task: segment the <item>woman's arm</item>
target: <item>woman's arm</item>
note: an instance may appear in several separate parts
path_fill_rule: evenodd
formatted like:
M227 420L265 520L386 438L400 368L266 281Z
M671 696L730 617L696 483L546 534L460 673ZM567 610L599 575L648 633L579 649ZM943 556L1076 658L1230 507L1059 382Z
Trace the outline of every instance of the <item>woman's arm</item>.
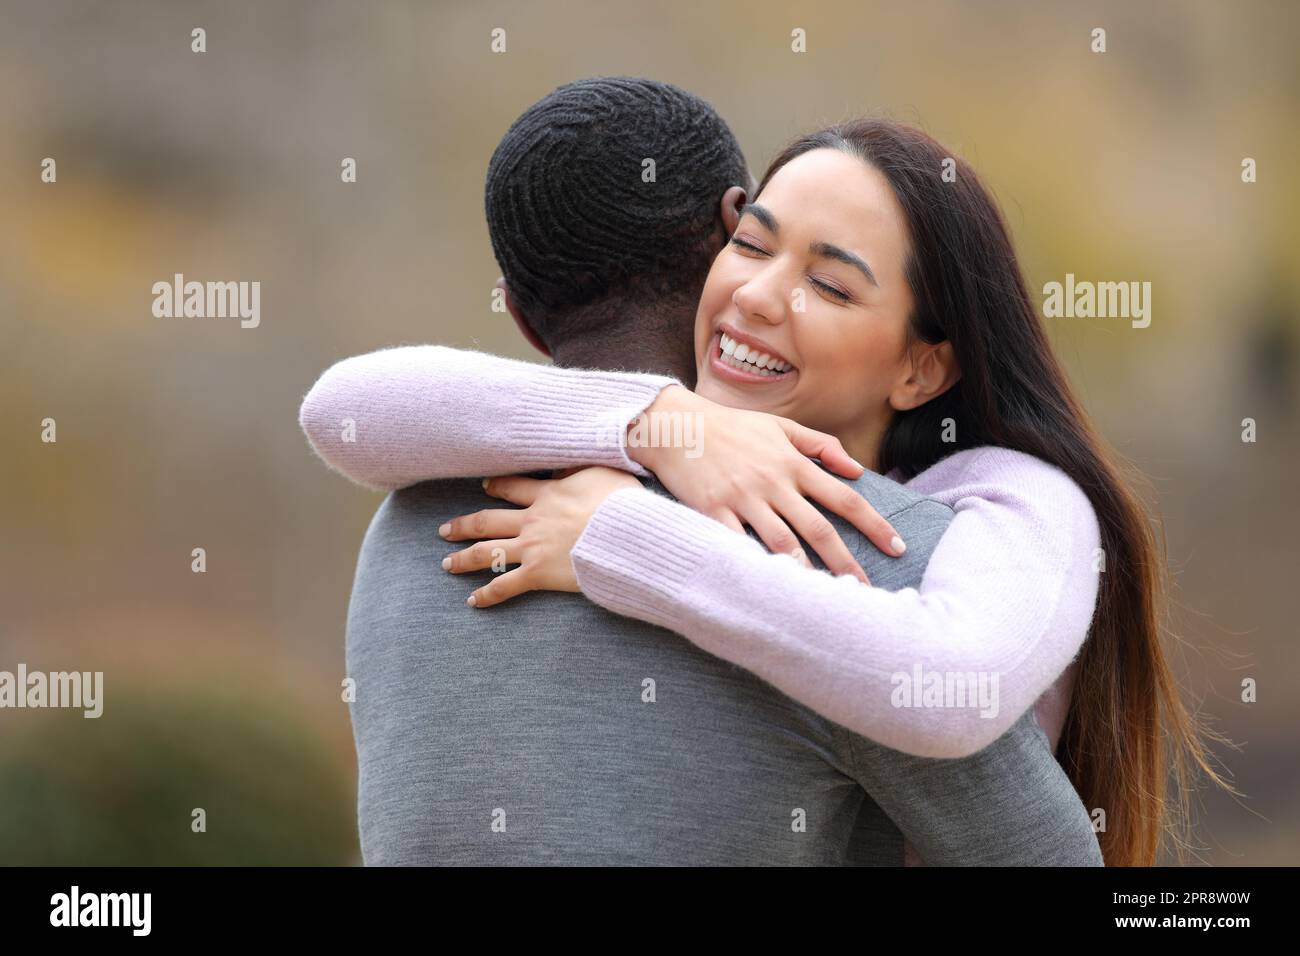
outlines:
M627 452L653 454L660 445L671 447L655 474L679 499L740 529L742 521L752 525L772 551L790 551L795 540L791 528L803 534L830 569L867 578L847 547L804 497L818 500L856 526L886 554L902 553L902 540L861 496L843 486L809 459L817 457L825 467L849 478L863 473L837 439L780 417L721 406L693 394L667 376L550 367L434 345L388 349L345 360L328 369L304 399L299 420L317 453L329 466L362 485L388 491L431 479L484 476L602 464L643 476L645 462ZM698 460L708 431L709 460ZM692 437L688 448L678 438Z
M317 453L329 466L361 485L388 491L429 479L482 476L600 464L643 475L648 473L625 454L623 437L627 427L674 378L649 374L566 369L511 360L483 353L437 346L416 346L387 349L343 360L326 371L306 396L300 411L300 423Z
M709 652L752 671L792 697L852 731L903 752L930 757L962 757L977 752L1000 737L1042 695L1076 655L1087 634L1098 594L1100 530L1085 494L1060 470L1027 454L984 447L957 453L923 474L926 490L951 504L957 514L932 555L920 588L889 592L807 568L680 505L645 490L629 488L609 495L595 512L572 551L573 566L584 594L603 607L675 630ZM957 681L986 696L962 703L945 695L945 684Z

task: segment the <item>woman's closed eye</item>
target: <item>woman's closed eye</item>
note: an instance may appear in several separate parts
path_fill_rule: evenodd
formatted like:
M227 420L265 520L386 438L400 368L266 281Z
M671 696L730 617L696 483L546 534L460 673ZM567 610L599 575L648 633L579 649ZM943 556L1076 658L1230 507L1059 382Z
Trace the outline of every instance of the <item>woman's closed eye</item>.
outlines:
M847 303L853 301L853 296L844 290L809 275L809 282L819 291L840 303ZM770 255L766 250L755 244L734 234L730 241L735 246L749 253L764 256Z
M851 301L853 297L848 293L836 287L810 276L809 280L812 284L825 293L840 302L846 303Z
M764 255L768 254L764 249L746 240L742 239L738 236L733 235L730 241L734 245L740 248L753 253Z

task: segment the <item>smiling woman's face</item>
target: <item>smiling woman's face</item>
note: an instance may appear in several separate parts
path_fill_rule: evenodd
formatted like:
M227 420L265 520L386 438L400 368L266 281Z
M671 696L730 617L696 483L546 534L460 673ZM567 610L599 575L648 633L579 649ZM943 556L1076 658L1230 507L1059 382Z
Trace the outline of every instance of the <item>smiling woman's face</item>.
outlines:
M911 368L906 349L906 327L914 303L903 272L910 243L904 214L883 174L840 150L822 148L800 155L778 170L752 205L746 206L732 239L715 259L705 285L696 318L697 393L723 405L772 412L838 436L852 454L870 465ZM767 356L762 372L752 363Z

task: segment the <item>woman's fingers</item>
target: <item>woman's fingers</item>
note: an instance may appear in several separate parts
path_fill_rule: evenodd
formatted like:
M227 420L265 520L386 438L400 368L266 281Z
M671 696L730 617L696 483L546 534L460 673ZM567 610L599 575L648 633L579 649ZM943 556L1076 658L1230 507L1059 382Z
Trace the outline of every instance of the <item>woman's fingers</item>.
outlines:
M777 510L794 531L816 551L826 568L836 574L849 574L870 585L870 580L830 521L818 509L796 492L791 491L777 502Z
M729 508L715 508L714 510L706 512L707 516L725 525L738 533L743 534L745 533L743 524Z
M896 531L855 489L842 483L809 462L803 471L800 480L800 489L802 494L820 503L830 511L844 518L856 527L880 550L888 556L896 557L904 553L906 546Z
M807 566L812 566L802 549L799 535L817 552L826 568L834 574L849 574L870 585L870 581L834 528L826 518L792 492L790 512L801 522L798 537L782 517L765 503L745 512L743 516L771 552L793 555ZM806 506L811 515L802 512L793 505L796 501Z
M802 550L797 537L780 517L764 502L756 502L750 507L742 510L741 517L751 527L771 553L795 554Z
M439 527L439 533L444 539L452 541L493 538L510 538L517 537L522 527L524 511L520 510L504 509L489 509L457 517Z
M518 539L480 541L465 549L448 555L443 559L442 568L456 574L489 569L496 571L504 571L507 566L520 563L520 545Z
M872 584L840 534L823 514L808 503L796 492L777 498L776 506L785 527L792 528L818 555L826 566L826 570L837 575L852 575L864 584ZM793 548L782 549L788 553L801 546L797 540Z
M499 604L519 595L536 589L526 568L520 567L495 577L490 583L474 591L467 599L467 603L476 608L484 608Z
M531 506L545 482L541 479L535 479L519 476L490 477L483 480L483 488L487 494L523 506Z
M788 419L780 419L781 425L790 441L799 452L809 458L817 458L828 470L849 478L856 478L862 475L865 470L861 464L849 456L838 439L831 435L808 428Z

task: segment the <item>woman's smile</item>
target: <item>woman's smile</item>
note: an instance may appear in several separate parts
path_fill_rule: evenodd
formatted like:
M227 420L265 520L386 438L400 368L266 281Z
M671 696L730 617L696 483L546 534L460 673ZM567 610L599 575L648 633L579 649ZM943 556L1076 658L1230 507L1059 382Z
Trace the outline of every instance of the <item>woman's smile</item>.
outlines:
M724 324L718 327L711 341L709 369L724 380L738 384L771 386L791 382L798 376L798 369L775 349L761 340Z

